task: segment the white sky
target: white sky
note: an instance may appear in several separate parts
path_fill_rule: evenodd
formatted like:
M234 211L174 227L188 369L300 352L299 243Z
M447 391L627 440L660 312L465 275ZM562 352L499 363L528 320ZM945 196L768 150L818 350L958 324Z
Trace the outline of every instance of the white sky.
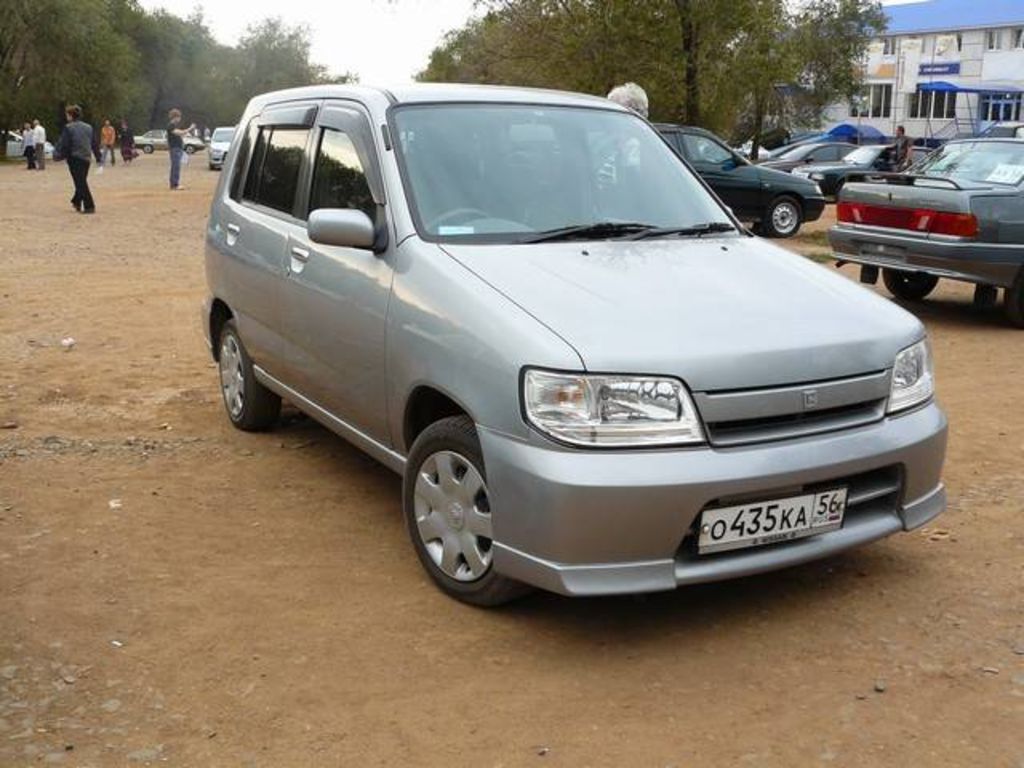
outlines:
M364 83L382 85L408 83L426 64L430 53L446 32L459 27L473 14L474 0L335 0L328 2L313 0L205 0L141 0L141 5L150 10L161 8L183 17L201 6L208 26L219 41L226 44L235 44L247 26L268 17L280 16L289 24L308 23L312 32L312 60L327 67L332 73L355 72Z
M141 5L150 10L162 7L183 18L198 7L202 8L208 26L219 42L234 45L247 26L270 16L281 16L289 24L308 23L312 32L312 60L325 66L333 73L355 72L364 83L382 85L407 83L426 65L430 52L440 41L446 32L462 26L474 13L474 0L336 0L325 2L321 0L207 0L141 0ZM883 0L884 5L919 0Z

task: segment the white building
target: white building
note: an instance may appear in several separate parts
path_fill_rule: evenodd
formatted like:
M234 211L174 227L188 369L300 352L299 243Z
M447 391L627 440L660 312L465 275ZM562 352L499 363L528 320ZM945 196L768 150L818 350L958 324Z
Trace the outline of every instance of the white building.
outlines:
M829 128L841 123L870 126L891 137L897 125L904 125L909 136L951 138L957 135L973 135L997 121L1024 121L1024 0L920 0L905 4L884 6L889 21L885 36L870 43L865 69L865 92L854 104L836 104L825 113Z

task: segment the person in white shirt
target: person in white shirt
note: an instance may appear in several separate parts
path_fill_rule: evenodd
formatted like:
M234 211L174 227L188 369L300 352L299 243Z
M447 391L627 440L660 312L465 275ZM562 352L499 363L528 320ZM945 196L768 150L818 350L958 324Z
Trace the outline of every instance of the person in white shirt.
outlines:
M36 164L38 170L44 170L46 157L46 131L37 118L33 124L33 129L36 151Z
M23 155L26 159L27 163L26 170L36 170L35 151L35 135L30 123L26 122L23 127L22 136Z

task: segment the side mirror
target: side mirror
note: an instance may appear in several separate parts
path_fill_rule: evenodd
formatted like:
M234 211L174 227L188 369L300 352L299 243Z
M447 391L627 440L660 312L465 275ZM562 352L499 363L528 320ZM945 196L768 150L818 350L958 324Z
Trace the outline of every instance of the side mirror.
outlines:
M307 224L307 231L311 240L319 244L354 248L371 249L375 243L375 230L373 222L363 211L355 209L317 209L310 214Z
M731 157L722 162L721 167L723 171L730 171L738 167L739 163L736 157Z

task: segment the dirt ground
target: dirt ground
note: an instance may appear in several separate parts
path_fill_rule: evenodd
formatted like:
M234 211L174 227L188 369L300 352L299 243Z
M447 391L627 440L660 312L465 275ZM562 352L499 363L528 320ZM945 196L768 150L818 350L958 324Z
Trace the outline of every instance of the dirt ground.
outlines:
M934 338L940 397L952 422L946 477L951 507L936 525L835 558L771 575L645 597L574 600L540 593L502 610L478 611L443 597L422 574L401 523L398 478L316 424L293 415L274 433L253 436L233 430L222 412L216 374L199 333L199 307L205 288L201 245L208 202L217 177L200 159L185 171L186 192L167 191L165 154L92 176L98 215L78 216L69 207L70 181L63 163L33 175L12 164L0 165L0 666L0 764L247 766L381 765L514 766L1024 766L1024 333L1007 328L998 311L975 311L967 286L947 285L917 308ZM820 224L804 240L805 249L821 251Z

